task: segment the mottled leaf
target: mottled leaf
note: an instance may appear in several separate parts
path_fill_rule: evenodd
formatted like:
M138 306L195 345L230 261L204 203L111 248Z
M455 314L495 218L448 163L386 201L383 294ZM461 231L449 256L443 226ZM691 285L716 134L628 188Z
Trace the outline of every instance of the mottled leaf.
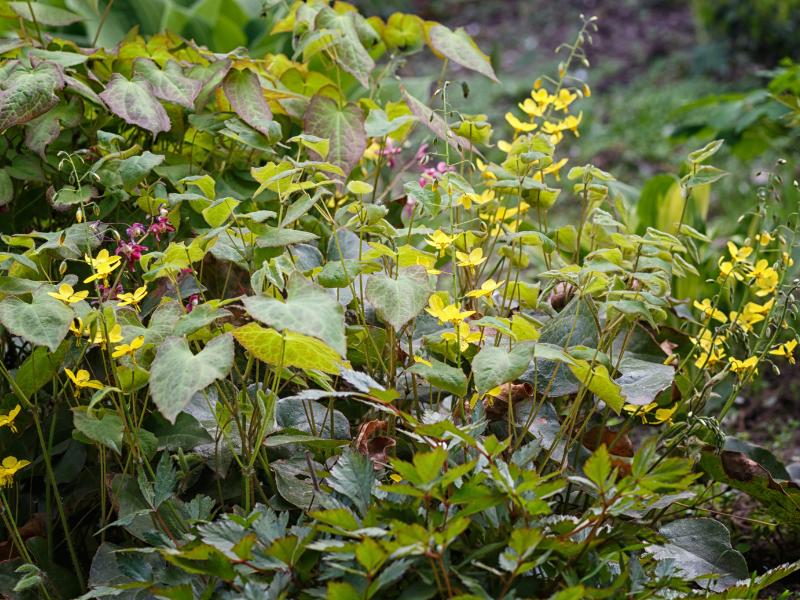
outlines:
M138 126L151 132L155 137L158 133L169 131L172 125L165 110L156 98L151 85L142 79L129 80L115 72L100 97L112 112L130 124Z

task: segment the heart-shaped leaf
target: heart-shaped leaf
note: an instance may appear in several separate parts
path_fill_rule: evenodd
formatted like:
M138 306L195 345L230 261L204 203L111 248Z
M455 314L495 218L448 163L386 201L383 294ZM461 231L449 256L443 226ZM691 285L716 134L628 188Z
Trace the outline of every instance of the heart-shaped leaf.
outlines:
M407 323L417 316L426 306L431 293L428 274L424 267L415 266L401 270L396 279L382 274L376 274L369 279L366 288L366 297L374 306L380 319L390 324L395 330L399 330Z
M13 334L37 346L45 346L52 352L56 352L59 345L67 334L74 315L73 310L57 300L51 298L44 293L34 294L32 303L27 303L16 297L7 297L0 304L0 322Z
M147 82L141 79L135 79L131 81L118 73L114 73L110 81L100 96L112 112L130 124L138 126L151 132L155 137L158 133L169 131L172 126L165 110L156 98L152 86Z
M215 381L224 378L228 373L233 363L234 353L233 339L228 333L213 339L202 351L194 356L185 338L173 337L168 338L161 344L151 367L150 380L150 392L157 407L165 418L174 423L177 416L189 403L193 394L205 388Z
M241 70L231 69L225 78L223 85L224 92L233 109L239 117L249 125L267 137L271 136L268 125L273 116L264 95L257 74L249 70Z
M528 367L532 356L532 347L528 344L518 344L510 351L504 348L491 346L484 347L473 359L472 368L477 394L484 394L493 388L518 378L523 374Z
M341 107L336 101L328 97L317 95L312 98L304 115L304 126L305 132L329 140L329 150L327 160L340 168L348 175L360 160L366 147L366 134L363 123L364 119L362 110L355 103L349 103Z
M310 282L298 274L290 276L287 288L288 296L286 303L267 296L250 296L243 299L246 310L254 318L280 331L288 330L301 333L322 340L342 356L346 354L344 311L337 300L322 288Z

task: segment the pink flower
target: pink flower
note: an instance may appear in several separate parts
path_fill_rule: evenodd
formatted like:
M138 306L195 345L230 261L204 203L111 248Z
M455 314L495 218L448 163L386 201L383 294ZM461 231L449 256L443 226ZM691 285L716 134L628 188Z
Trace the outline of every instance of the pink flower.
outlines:
M187 303L186 308L187 313L191 312L199 303L200 298L199 294L192 294L189 298Z
M149 247L133 242L127 242L120 240L114 254L123 256L127 261L129 270L133 271L135 263L141 258L143 252L147 251Z
M389 168L393 168L396 164L395 156L401 153L403 149L399 146L396 146L391 138L387 138L386 143L384 147L380 152L382 156L386 157L386 163Z
M160 241L162 235L170 232L174 232L175 228L171 224L166 216L160 216L155 218L154 222L149 226L148 232L153 234L156 240Z
M147 234L147 230L143 224L137 222L132 224L131 226L126 229L126 233L131 240L142 237Z
M100 284L98 287L102 301L112 300L116 299L118 294L123 293L124 290L122 285L118 284L115 286L107 286Z

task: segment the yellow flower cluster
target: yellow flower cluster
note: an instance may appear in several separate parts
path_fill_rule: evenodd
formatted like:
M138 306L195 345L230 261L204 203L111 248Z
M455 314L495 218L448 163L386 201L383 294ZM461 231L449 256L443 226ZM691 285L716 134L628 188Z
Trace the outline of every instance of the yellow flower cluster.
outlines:
M747 286L747 291L756 301L746 301L738 311L731 311L727 314L718 308L718 304L709 299L695 300L692 306L702 314L703 328L697 338L690 338L699 352L694 365L701 370L724 364L743 381L750 380L756 374L760 358L759 353L741 358L725 355L729 332L735 329L746 335L757 335L756 326L768 319L775 305L775 294L780 283L779 268L791 266L793 261L784 251L778 263L771 265L768 260L758 257L760 250L768 247L776 238L768 232L764 231L755 236L757 244L746 244L740 247L730 240L727 244L727 257L721 257L718 262L721 282L740 282ZM786 358L791 364L795 364L794 351L798 342L794 339L770 348L765 354ZM712 320L728 325L712 332L710 325Z
M568 113L570 105L578 98L578 94L567 88L560 88L556 94L551 94L537 82L529 98L518 104L519 109L528 117L527 121L521 120L511 112L506 113L505 119L514 130L515 136L532 132L538 128L550 137L551 143L556 144L562 140L565 131L570 131L578 138L578 127L582 119L582 112L577 115L567 115L562 119L551 119L551 112L556 111Z
M9 487L13 482L13 478L16 472L28 465L31 461L23 460L19 460L13 456L7 456L0 463L0 488ZM17 405L6 414L0 416L0 428L6 426L13 432L17 432L14 422L21 410L21 406Z

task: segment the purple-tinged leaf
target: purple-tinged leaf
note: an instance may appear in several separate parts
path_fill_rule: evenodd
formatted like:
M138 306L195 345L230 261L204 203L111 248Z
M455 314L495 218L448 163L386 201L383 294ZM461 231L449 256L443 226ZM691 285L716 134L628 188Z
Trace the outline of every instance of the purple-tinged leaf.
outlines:
M360 107L353 103L348 103L341 108L336 101L330 98L318 95L313 97L304 115L304 132L329 140L329 149L327 161L339 167L348 175L360 160L366 147L366 135L364 127L364 116ZM313 150L309 151L314 154Z
M233 70L228 72L223 84L223 88L226 96L236 114L249 125L266 136L270 135L268 123L273 117L263 93L257 74L249 70Z
M156 98L151 85L147 82L140 79L130 81L118 73L114 73L105 89L99 96L112 112L131 125L136 125L151 132L155 137L161 132L169 131L171 124L166 111Z
M0 131L4 131L10 127L27 122L46 112L58 103L59 98L54 91L64 88L63 72L58 65L48 62L42 62L32 69L18 67L0 86Z
M161 100L181 105L189 109L193 109L195 100L202 87L201 82L184 76L180 67L175 61L169 61L163 71L152 60L145 58L137 58L134 62L134 80L143 79L151 85L156 96Z

